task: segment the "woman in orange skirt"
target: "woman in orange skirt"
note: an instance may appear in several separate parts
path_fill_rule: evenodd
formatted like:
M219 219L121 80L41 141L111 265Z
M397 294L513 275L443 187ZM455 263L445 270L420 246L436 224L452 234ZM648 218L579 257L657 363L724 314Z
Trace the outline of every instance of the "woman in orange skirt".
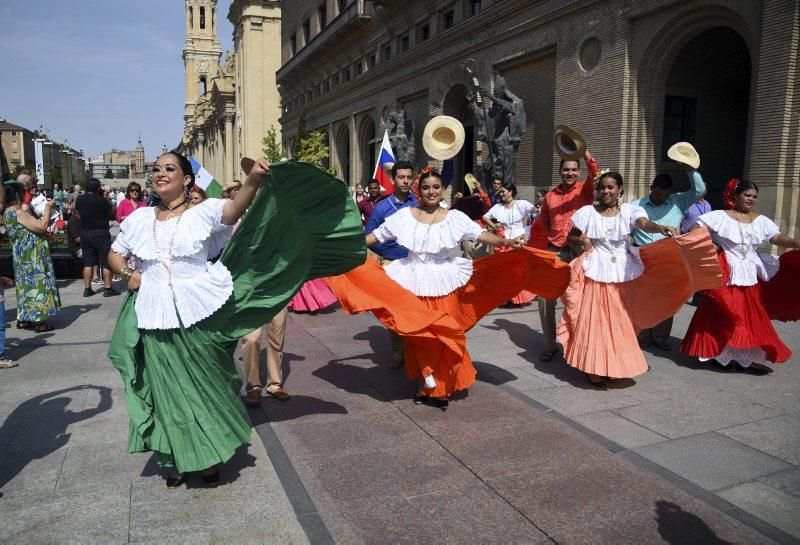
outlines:
M448 210L440 206L444 187L438 172L425 172L419 179L420 198L418 207L405 208L390 217L366 239L368 245L394 240L409 250L409 257L390 263L385 270L372 260L343 275L326 279L346 312L353 313L372 311L385 326L401 335L404 342L404 360L407 376L422 383L414 402L446 409L449 397L453 392L469 388L475 382L476 372L466 349L466 332L486 314L525 288L549 298L560 296L569 281L569 267L555 258L553 253L523 247L523 239L505 239L484 231L466 215L456 210ZM476 241L493 246L509 246L516 249L474 261L449 255L465 240Z
M709 233L704 229L678 238L676 228L662 226L649 221L646 212L639 206L620 202L623 180L618 172L605 172L598 179L599 204L581 207L572 217L574 227L569 235L572 240L579 239L588 250L571 263L572 275L570 284L563 296L565 310L557 331L557 337L564 347L564 355L568 364L586 373L590 382L596 386L604 386L603 376L613 379L635 377L647 371L648 366L637 340L637 333L642 329L654 326L675 313L694 291L721 285L721 275ZM670 237L642 248L633 247L628 240L633 228Z

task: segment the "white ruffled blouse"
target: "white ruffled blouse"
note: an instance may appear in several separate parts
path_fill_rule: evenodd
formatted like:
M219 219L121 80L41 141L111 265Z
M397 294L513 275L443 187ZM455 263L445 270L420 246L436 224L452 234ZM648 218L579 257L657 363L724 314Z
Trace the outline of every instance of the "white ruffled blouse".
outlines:
M164 221L156 221L156 208L138 208L122 222L120 232L112 245L112 250L120 255L137 258L142 276L135 307L139 329L174 329L182 325L188 327L211 315L223 305L233 292L233 281L230 273L222 262L212 264L209 259L217 256L232 232L232 227L222 224L222 211L226 200L210 199L187 210L181 216Z
M769 280L778 272L779 262L777 258L769 254L760 253L755 250L757 246L768 241L781 232L779 228L773 221L760 214L751 224L744 224L731 217L724 210L717 210L702 215L697 219L698 224L705 226L711 231L712 239L725 253L730 269L730 276L729 285L746 286L755 285L760 280Z
M465 285L472 276L473 268L472 261L464 258L451 256L449 251L459 247L460 243L466 240L475 241L482 231L481 227L460 211L450 210L442 222L430 224L417 221L411 214L411 208L404 208L391 216L377 229L372 232L380 243L395 241L409 250L408 257L391 262L386 268L387 275L404 288L419 296L433 297L446 295Z
M625 282L639 277L644 271L644 266L639 255L639 249L630 244L629 237L638 219L647 217L646 211L640 206L627 203L622 203L619 214L609 217L602 216L592 205L587 205L576 211L572 217L573 225L591 240L593 247L584 260L583 265L586 276L598 282L615 283Z
M484 216L484 218L495 218L503 227L505 231L505 238L509 239L513 239L523 235L530 236L530 221L528 221L533 210L533 205L529 202L525 200L516 200L510 208L501 203L495 204Z

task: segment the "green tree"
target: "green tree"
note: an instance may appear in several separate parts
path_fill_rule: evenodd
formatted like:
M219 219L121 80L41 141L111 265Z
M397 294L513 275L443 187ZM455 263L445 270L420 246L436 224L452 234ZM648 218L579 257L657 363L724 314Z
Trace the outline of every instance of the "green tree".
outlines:
M306 123L306 109L304 106L300 114L298 121L298 126L295 141L293 153L295 159L297 158L298 152L300 146L302 141L306 138L307 134Z
M282 157L282 153L279 145L277 141L277 133L275 127L271 125L266 136L262 140L262 152L267 160L271 163L279 161Z
M310 163L331 174L336 176L336 170L334 167L326 168L325 164L330 157L330 152L326 133L318 130L305 134L303 138L298 138L295 147L295 160Z
M129 178L129 170L127 167L118 170L115 177L118 179L124 179Z
M110 179L114 178L114 174L112 170L113 169L107 168L104 174L104 179Z

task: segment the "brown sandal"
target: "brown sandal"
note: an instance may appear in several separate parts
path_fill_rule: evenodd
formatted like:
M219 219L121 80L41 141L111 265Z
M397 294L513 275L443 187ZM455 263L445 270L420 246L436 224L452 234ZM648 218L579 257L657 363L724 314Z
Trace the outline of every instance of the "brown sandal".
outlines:
M262 397L261 392L261 387L256 387L258 388L253 388L247 391L245 402L248 406L255 407L260 405Z
M271 391L268 390L267 393L271 396L281 401L287 401L292 398L286 391L281 388Z

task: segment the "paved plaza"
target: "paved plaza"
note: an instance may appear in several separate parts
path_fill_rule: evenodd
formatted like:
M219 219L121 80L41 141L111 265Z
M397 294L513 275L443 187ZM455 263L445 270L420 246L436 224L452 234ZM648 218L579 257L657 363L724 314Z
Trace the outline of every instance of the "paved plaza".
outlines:
M266 398L260 407L247 411L253 425L251 443L223 467L223 486L208 490L197 475L183 489L167 491L161 472L149 454L127 455L127 420L121 379L105 354L122 298L81 297L81 282L60 282L64 308L53 321L56 331L40 334L14 329L14 289L6 290L7 351L21 366L0 371L0 543L102 542L283 543L489 542L560 543L790 543L800 541L800 360L798 355L766 377L726 373L694 362L676 352L647 351L650 373L599 391L557 357L551 364L537 361L542 345L537 308L499 309L480 322L468 336L479 379L468 395L451 403L447 412L411 404L415 386L399 371L385 368L390 349L387 335L371 315L347 316L339 309L313 316L290 314L284 363L289 403ZM795 350L800 343L800 326L776 324L785 342ZM673 347L685 331L694 308L685 306L675 320Z

